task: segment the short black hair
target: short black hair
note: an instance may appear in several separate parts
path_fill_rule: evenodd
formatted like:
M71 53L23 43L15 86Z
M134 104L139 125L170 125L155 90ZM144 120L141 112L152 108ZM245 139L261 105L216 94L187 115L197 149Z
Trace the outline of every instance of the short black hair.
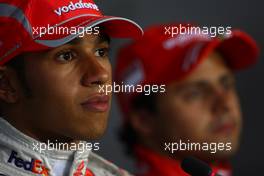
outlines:
M24 58L22 54L20 55L18 55L16 56L6 63L6 66L11 68L18 72L20 72L24 70Z
M134 152L134 146L140 143L139 136L132 126L129 122L126 122L121 128L119 131L119 137L120 141L124 144L126 149L125 148L126 154L128 154L129 156L133 156ZM151 95L146 95L143 93L134 98L132 101L131 106L131 110L134 111L144 110L151 113L156 113L157 109L156 104L156 99L157 95L153 93L149 94Z
M24 73L23 69L24 71L24 60L22 56L23 55L19 55L17 56L16 56L6 63L5 66L6 66L14 70L15 70L16 74L18 75L18 79L20 80L22 76L20 75L24 74L23 71ZM0 115L3 116L2 107L0 107Z
M11 59L10 61L6 63L6 66L12 69L16 72L17 77L20 82L24 92L27 97L33 96L32 95L31 90L28 85L25 74L25 59L24 54L20 54Z

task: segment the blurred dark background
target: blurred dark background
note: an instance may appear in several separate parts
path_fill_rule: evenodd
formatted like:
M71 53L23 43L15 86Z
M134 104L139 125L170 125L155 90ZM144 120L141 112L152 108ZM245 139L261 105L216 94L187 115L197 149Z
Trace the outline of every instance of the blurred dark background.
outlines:
M262 108L264 99L264 58L263 60L264 39L263 35L264 31L264 1L258 0L223 0L219 1L205 0L164 0L160 1L156 0L110 0L106 1L100 0L95 0L104 14L126 17L134 20L140 24L144 28L150 25L159 23L176 22L193 22L205 26L231 26L233 29L238 28L243 30L250 34L259 44L261 51L261 55L258 64L250 70L244 71L237 74L237 84L244 116L244 126L242 136L241 147L235 158L233 159L234 173L235 176L261 175L263 166L264 148L263 150L264 118L264 108ZM103 139L100 144L100 149L99 153L116 164L133 172L134 168L133 160L125 155L123 146L119 141L117 137L117 133L121 123L121 116L119 108L116 103L116 98L114 97L108 129ZM117 50L125 41L113 41L111 58L114 65Z

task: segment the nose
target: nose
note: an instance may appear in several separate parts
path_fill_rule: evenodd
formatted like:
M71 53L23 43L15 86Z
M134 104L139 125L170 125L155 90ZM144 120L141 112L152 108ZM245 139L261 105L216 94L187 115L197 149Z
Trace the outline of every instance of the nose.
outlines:
M90 59L85 59L84 68L85 69L81 82L83 86L90 87L106 84L110 79L111 69L111 67L108 71L108 66L98 61L98 58L88 58Z
M226 91L221 88L216 88L215 87L214 94L212 102L212 110L214 114L219 114L226 113L230 111L229 102L228 102L229 100L228 96L229 98L229 92Z

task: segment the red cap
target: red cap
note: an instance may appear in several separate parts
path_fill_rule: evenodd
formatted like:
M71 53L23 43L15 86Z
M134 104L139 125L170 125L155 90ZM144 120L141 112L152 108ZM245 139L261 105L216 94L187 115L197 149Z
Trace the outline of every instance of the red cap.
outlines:
M256 43L250 36L243 32L238 30L234 30L227 35L223 35L220 37L210 37L209 35L201 34L178 34L173 37L165 34L165 26L172 26L178 27L183 26L191 26L186 24L173 24L169 25L163 25L151 27L144 31L144 36L140 39L121 49L117 60L117 64L115 72L115 79L117 83L120 83L132 85L144 85L148 84L167 85L173 81L179 80L190 74L213 50L219 51L224 57L227 63L230 67L234 71L246 68L256 63L259 53L259 49ZM118 96L121 101L122 108L126 113L126 107L129 108L128 104L131 102L131 94L123 93L119 93Z
M83 29L91 28L99 25L103 27L104 31L112 37L118 37L122 38L129 37L136 38L142 36L143 32L139 25L128 19L119 17L107 16L102 15L96 4L91 0L14 0L0 0L0 22L1 26L0 31L0 65L2 65L18 54L27 51L36 51L60 46L70 41L79 35L79 33L75 32L77 28L83 27ZM54 34L47 33L43 35L40 35L40 28L46 28L47 29L56 28L61 31L60 34L53 32ZM67 27L70 32L63 33L61 28L58 27Z

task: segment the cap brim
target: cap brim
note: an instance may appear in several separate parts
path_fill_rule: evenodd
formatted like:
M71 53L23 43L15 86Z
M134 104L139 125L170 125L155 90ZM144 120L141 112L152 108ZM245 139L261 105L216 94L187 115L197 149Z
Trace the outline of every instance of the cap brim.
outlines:
M99 25L104 27L106 29L105 32L109 34L111 37L118 38L141 38L144 33L142 28L135 22L127 18L117 17L106 16L101 19L98 20L96 25L93 26L95 26Z
M135 22L126 18L119 17L105 16L80 16L80 18L76 18L72 20L65 22L70 27L79 27L81 26L85 28L92 28L96 26L99 26L103 28L104 33L107 33L110 37L119 38L138 38L142 36L143 34L143 29ZM56 39L52 39L40 38L35 39L35 42L39 44L43 45L47 47L56 47L60 46L69 42L80 35L80 33L76 33L78 34L71 34L58 38L57 34ZM60 26L55 26L58 27Z
M248 68L256 63L259 55L259 49L256 42L248 35L245 33L241 31L233 31L231 35L227 39L223 39L223 41L217 47L217 48L222 55L226 58L226 61L229 65L234 71Z
M204 46L199 53L197 60L197 63L190 69L192 70L204 60L208 55L214 51L218 51L224 58L229 67L234 71L245 69L255 64L257 61L259 54L259 49L256 43L250 36L245 33L241 31L233 31L232 34L221 39L215 39L211 41L206 42Z

